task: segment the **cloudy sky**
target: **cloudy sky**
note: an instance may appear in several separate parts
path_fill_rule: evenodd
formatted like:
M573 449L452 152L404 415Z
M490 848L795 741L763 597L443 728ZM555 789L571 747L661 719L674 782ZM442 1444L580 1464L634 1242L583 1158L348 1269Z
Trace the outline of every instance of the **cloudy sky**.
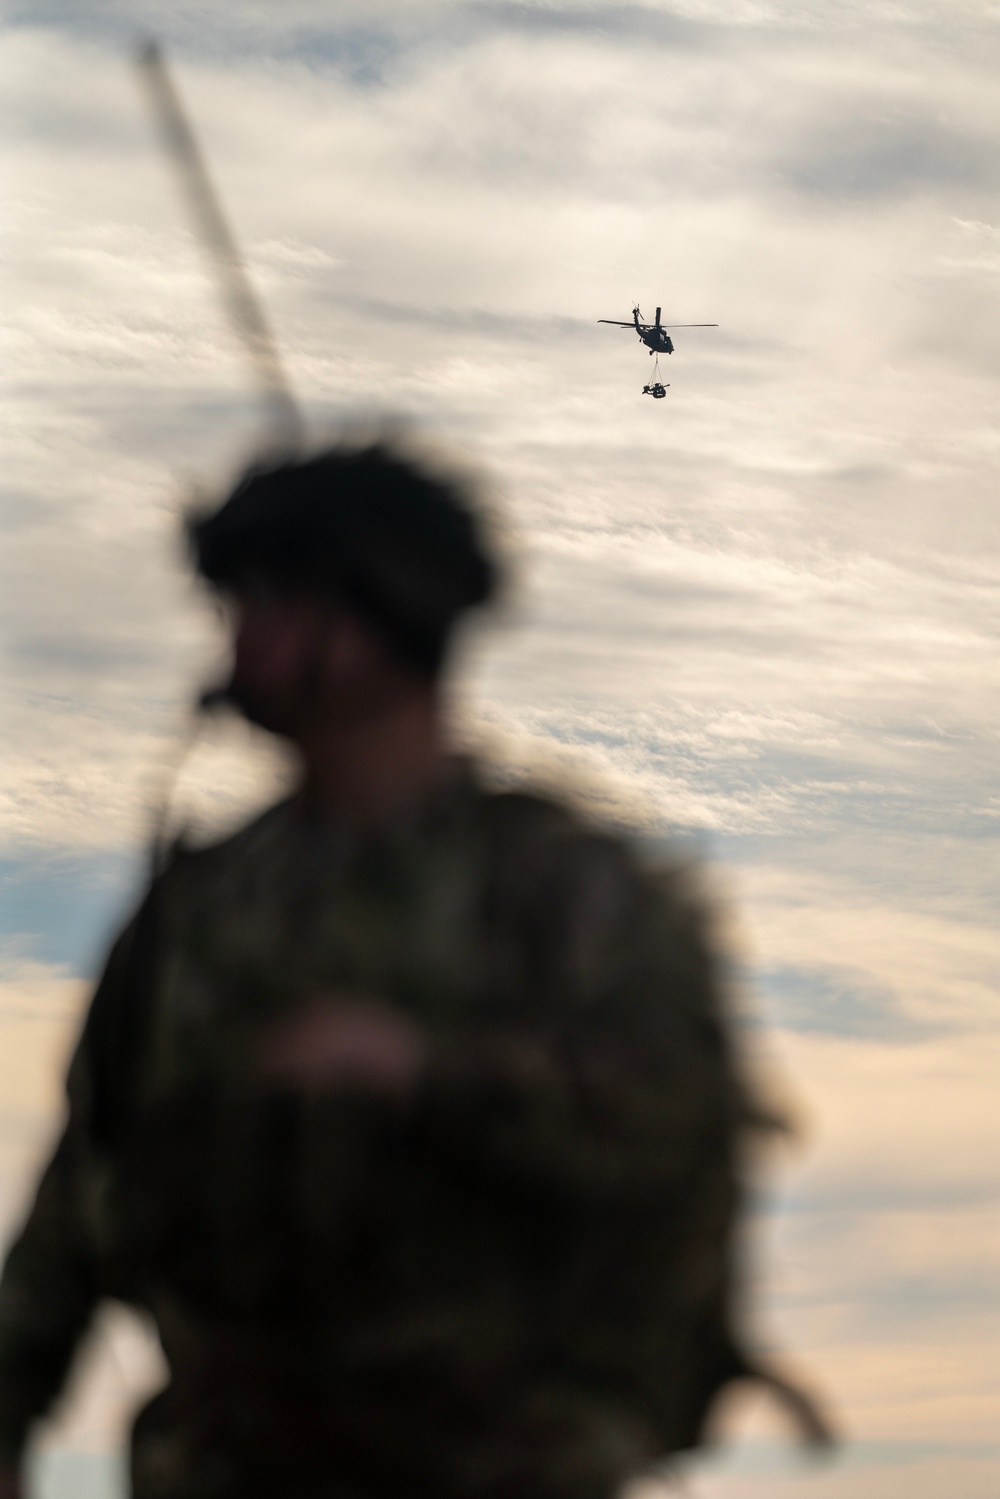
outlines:
M838 1463L818 1470L789 1457L766 1409L733 1411L735 1447L687 1477L695 1499L994 1499L1000 1472L1000 1154L997 873L1000 642L996 474L1000 457L1000 4L995 0L598 0L183 3L179 0L7 0L5 30L5 439L3 628L6 642L0 998L0 1215L12 1227L58 1112L58 1069L106 939L132 897L154 788L219 647L212 614L186 578L175 536L190 493L227 477L260 430L249 379L222 320L140 98L129 52L152 29L164 39L315 434L382 413L409 420L486 474L520 560L521 582L498 632L468 649L464 716L525 763L570 754L603 785L641 803L648 828L709 859L759 1049L801 1122L799 1141L763 1184L755 1237L761 1337L788 1350L829 1398L849 1439ZM114 1317L62 1420L45 1435L44 1494L110 1499L121 1406L156 1367L141 1329ZM259 746L223 730L194 753L178 794L179 814L207 826L233 816L279 774ZM628 316L634 301L672 321L721 325L676 335L664 402L640 394L652 363L631 333L596 323Z

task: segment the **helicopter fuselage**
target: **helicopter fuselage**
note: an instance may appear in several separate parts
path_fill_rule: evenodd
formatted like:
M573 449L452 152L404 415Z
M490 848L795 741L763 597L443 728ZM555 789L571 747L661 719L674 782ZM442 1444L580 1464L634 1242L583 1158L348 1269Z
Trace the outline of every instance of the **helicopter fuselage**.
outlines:
M674 347L671 339L666 329L661 325L661 308L657 306L654 325L649 325L640 321L641 314L637 305L633 310L633 319L636 331L640 340L649 350L650 354L672 353Z
M649 348L651 354L663 352L669 354L673 352L674 346L666 329L654 327L644 330L637 328L638 335L642 343Z

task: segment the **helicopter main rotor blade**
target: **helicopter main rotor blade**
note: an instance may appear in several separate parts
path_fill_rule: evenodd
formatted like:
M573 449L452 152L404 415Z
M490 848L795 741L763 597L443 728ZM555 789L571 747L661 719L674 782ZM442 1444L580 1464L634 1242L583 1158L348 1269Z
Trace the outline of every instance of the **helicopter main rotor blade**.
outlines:
M136 60L155 120L176 171L193 220L194 228L215 274L231 325L250 358L277 441L282 447L295 447L301 440L304 426L271 330L236 243L158 43L152 39L141 47Z
M599 319L598 323L606 324L630 329L634 329L636 325L632 322L621 322L613 320Z
M668 325L664 324L658 325L664 328L668 328L672 329L683 328L710 327L716 327L721 326L716 323L697 323L699 324L681 325Z

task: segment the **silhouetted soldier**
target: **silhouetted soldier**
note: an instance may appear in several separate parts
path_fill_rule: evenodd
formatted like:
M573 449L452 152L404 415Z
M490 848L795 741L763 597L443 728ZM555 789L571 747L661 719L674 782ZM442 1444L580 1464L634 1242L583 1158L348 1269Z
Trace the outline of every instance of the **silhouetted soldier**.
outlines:
M496 569L460 487L377 445L251 471L221 508L191 527L198 570L235 605L231 699L249 719L292 743L303 767L299 791L226 841L199 851L177 846L109 958L68 1076L69 1120L0 1285L0 1459L9 1495L29 1428L51 1405L97 1303L109 1296L149 1311L160 1333L171 1380L137 1418L131 1446L135 1499L609 1499L621 1481L664 1455L697 1444L714 1394L747 1369L730 1333L737 1144L748 1110L733 1064L702 916L677 881L644 874L624 844L544 796L490 790L445 744L439 684L455 620L491 596Z

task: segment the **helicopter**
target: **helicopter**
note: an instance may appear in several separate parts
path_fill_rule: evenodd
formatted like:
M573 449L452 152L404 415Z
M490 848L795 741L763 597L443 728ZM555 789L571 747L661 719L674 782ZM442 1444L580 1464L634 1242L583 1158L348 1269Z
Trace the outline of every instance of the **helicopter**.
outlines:
M648 347L651 356L662 352L669 354L673 352L674 346L666 327L661 322L661 307L656 308L654 324L648 324L641 321L642 314L637 304L632 311L632 323L603 319L597 320L601 323L627 328L634 328L641 342ZM697 327L718 327L714 322L689 325L670 325L674 327L692 328Z

